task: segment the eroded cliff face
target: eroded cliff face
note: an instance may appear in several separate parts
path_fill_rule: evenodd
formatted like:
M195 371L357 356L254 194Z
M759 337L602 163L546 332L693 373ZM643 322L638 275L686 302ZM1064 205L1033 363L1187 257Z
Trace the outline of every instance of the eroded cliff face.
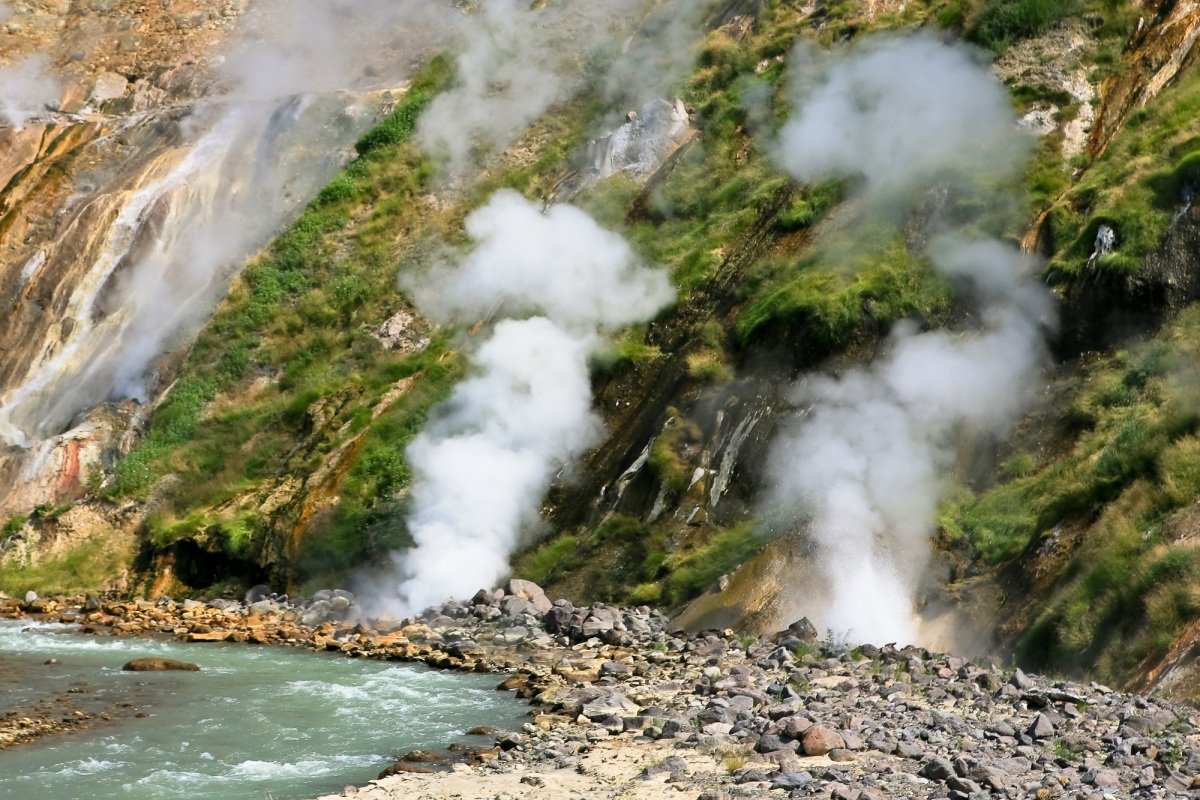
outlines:
M255 25L271 24L244 2L101 3L19 3L0 37L15 60L36 53L60 93L19 127L0 128L0 391L0 515L80 497L89 471L98 469L129 448L140 424L167 385L171 365L248 257L305 204L351 154L350 144L393 99L385 80L401 80L413 50L403 36L363 58L363 70L389 64L364 80L329 78L329 84L347 88L304 95L288 84L287 65L264 62L261 68L282 73L233 79L220 66L235 45L253 50Z
M37 390L38 372L76 346L107 313L100 296L111 288L146 208L129 208L136 192L176 166L183 156L181 121L211 82L206 66L234 30L240 4L215 2L18 3L0 32L4 56L10 65L34 55L44 58L43 70L59 91L20 128L0 128L0 350L0 511L9 515L81 496L88 472L115 455L134 415L115 408L72 426L73 417L105 398L94 398L56 416L21 401ZM42 415L55 417L41 430Z

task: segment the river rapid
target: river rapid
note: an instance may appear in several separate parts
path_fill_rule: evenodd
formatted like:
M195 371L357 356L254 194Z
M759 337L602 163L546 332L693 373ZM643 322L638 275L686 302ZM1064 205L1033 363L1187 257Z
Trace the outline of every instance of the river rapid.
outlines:
M412 749L440 750L456 740L484 747L492 740L464 735L474 725L518 728L528 707L495 688L497 677L438 671L421 666L368 661L286 648L228 644L185 644L168 640L84 636L65 626L0 620L0 713L24 710L54 698L78 700L78 707L127 710L90 730L0 751L0 797L4 800L62 799L197 800L300 800L370 780L401 754ZM175 658L200 665L200 672L123 673L123 663L141 657Z

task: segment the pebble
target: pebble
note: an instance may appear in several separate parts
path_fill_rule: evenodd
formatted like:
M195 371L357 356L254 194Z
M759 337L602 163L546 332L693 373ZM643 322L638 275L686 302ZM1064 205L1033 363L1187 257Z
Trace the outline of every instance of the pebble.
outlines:
M466 603L449 602L408 620L360 620L356 598L342 591L317 592L308 600L271 595L259 586L245 600L87 603L84 598L0 600L0 617L35 614L44 619L71 618L99 633L221 637L234 641L307 647L361 657L424 662L436 667L505 674L501 686L531 701L534 717L518 731L470 730L495 746L461 749L454 770L520 772L535 789L540 771L573 768L594 743L620 737L659 756L644 769L643 780L669 782L685 800L719 797L781 797L864 800L899 797L1176 798L1200 791L1200 727L1194 710L1100 686L1049 678L910 647L849 648L817 640L813 626L802 619L774 636L745 641L732 631L680 632L657 610L551 601L535 583L514 580L501 589L482 590ZM690 751L724 754L729 769L716 773L692 772L678 755ZM411 754L389 770L414 770L426 754Z

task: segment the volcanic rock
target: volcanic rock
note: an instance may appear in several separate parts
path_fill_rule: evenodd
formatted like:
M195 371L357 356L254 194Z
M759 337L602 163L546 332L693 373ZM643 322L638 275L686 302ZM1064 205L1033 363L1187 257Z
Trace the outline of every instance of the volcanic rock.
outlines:
M121 670L138 672L149 671L199 671L200 667L195 664L169 658L151 657L131 660L123 666Z

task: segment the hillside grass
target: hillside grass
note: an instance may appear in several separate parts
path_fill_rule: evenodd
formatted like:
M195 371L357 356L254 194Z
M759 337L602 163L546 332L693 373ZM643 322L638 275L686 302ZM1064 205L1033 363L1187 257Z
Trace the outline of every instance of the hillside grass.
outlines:
M1200 307L1191 307L1150 341L1099 359L1079 377L1077 394L1060 423L1074 442L1066 453L1041 465L1028 453L1017 460L1010 478L977 496L962 490L944 505L940 518L946 535L970 542L984 561L996 564L1052 546L1069 531L1084 530L1082 542L1064 566L1048 605L1018 642L1018 658L1036 668L1069 671L1092 669L1107 679L1129 679L1141 661L1161 657L1183 624L1200 618L1200 551L1197 542L1172 532L1200 495L1200 378Z
M615 513L591 531L554 537L525 552L513 565L513 575L553 588L569 578L574 586L582 587L582 594L576 593L578 600L638 605L646 604L675 610L716 585L717 580L760 550L764 542L757 532L757 523L751 519L723 530L709 527L689 531L668 520L652 523Z
M1100 225L1109 225L1117 234L1116 250L1096 260L1099 271L1127 275L1137 273L1145 256L1158 245L1181 204L1184 186L1200 187L1200 72L1188 69L1168 91L1147 106L1133 113L1105 152L1049 212L1049 232L1054 251L1049 268L1061 276L1077 276L1084 271Z

